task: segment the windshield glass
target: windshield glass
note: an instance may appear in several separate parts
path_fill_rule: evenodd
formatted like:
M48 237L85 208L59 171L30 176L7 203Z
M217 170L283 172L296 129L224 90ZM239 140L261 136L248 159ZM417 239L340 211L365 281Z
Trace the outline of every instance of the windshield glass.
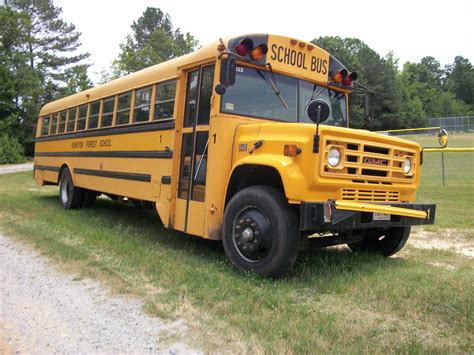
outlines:
M237 66L236 80L233 86L228 87L221 100L221 112L232 114L290 122L314 123L307 117L306 109L311 97L326 100L331 106L331 115L324 124L339 126L346 126L346 100L344 94L314 84L304 80L275 73L276 84L281 94L288 106L288 111L267 81L274 80L269 72L241 66Z

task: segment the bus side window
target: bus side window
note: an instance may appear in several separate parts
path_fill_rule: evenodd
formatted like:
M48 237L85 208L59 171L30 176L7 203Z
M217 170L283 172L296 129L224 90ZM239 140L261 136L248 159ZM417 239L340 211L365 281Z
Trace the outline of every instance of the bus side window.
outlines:
M69 132L70 132L74 131L75 127L75 123L77 110L77 107L76 107L68 110L68 115L66 131Z
M154 116L154 120L172 119L173 117L176 89L176 80L171 81L159 84L156 85L156 95Z
M45 136L49 134L50 116L43 116L42 118L41 135L41 136Z
M152 87L148 87L136 90L135 98L135 102L133 116L133 122L145 122L149 120L150 112L151 97L152 93Z
M102 116L101 127L108 127L112 125L113 121L113 115L115 103L115 97L110 97L112 98L104 99L103 102L103 109Z
M64 133L65 129L67 114L67 112L66 111L62 111L59 115L59 122L58 133Z
M81 105L79 108L79 114L77 122L77 131L84 130L86 126L86 122L88 105L86 103L85 105Z
M116 125L120 125L127 124L129 123L131 104L131 91L126 93L118 96L118 105L117 112Z
M91 102L90 107L89 122L88 129L93 129L98 127L98 121L100 109L100 101L96 101L92 103Z
M52 116L52 120L51 125L50 134L56 134L57 132L57 125L59 113L54 113Z

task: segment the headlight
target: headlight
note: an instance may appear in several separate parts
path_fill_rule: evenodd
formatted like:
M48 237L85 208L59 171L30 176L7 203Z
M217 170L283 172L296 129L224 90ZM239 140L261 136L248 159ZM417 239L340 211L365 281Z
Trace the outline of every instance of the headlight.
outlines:
M341 157L341 155L340 151L336 148L331 148L329 151L328 158L328 162L330 166L335 167L339 165Z
M404 172L405 174L409 174L411 172L412 168L412 164L411 159L407 158L405 158L404 163Z

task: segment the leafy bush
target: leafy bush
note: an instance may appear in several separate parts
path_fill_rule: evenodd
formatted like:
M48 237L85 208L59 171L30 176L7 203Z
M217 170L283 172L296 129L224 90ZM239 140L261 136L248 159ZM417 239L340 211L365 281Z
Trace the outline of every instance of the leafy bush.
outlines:
M6 135L0 135L0 164L19 163L23 163L26 159L24 154L24 150L17 138Z

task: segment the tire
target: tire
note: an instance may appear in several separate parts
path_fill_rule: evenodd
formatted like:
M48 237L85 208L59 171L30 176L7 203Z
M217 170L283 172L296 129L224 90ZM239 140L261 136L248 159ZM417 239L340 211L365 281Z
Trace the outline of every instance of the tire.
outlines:
M95 191L86 189L82 189L83 191L83 195L82 206L80 207L87 208L92 208L95 204L97 197L100 194Z
M80 188L74 186L71 174L68 168L65 168L61 174L59 189L59 198L61 205L64 209L74 209L82 207L84 199L84 190Z
M411 225L406 227L397 227L386 230L381 230L377 229L373 230L368 230L364 238L361 242L351 244L347 244L351 250L357 252L364 252L377 253L387 257L393 255L402 249L409 237L411 230Z
M301 244L298 221L295 211L291 208L283 194L276 189L264 186L253 186L244 189L235 194L226 207L223 224L223 245L227 256L234 267L241 271L251 271L265 277L274 277L281 276L292 267L296 260Z

